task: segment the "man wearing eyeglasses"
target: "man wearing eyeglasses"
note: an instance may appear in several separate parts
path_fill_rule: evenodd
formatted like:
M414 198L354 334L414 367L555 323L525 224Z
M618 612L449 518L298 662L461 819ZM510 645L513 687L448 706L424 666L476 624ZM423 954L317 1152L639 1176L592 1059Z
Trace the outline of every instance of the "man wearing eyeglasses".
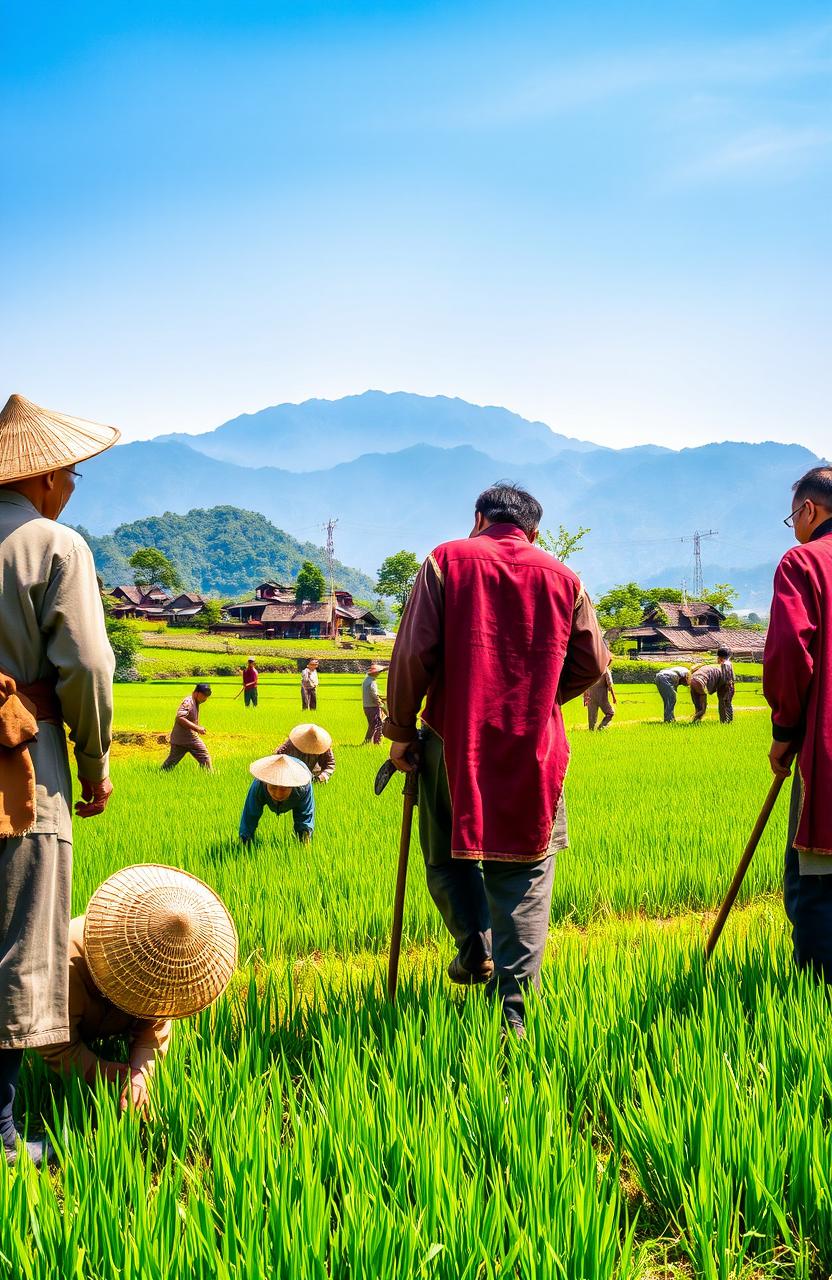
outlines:
M832 726L832 467L822 466L810 470L794 485L792 511L784 522L793 529L799 545L786 552L776 571L770 623L764 654L763 692L772 710L772 742L769 758L774 775L787 777L796 761L791 801L784 884L785 909L792 926L795 961L801 968L809 967L819 977L832 984Z

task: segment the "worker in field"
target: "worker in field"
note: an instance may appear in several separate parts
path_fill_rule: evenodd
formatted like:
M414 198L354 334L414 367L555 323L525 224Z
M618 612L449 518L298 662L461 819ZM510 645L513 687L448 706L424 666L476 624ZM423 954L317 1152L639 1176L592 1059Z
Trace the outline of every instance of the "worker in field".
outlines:
M675 723L675 711L677 699L677 692L680 685L687 685L690 678L690 669L682 665L663 669L657 672L655 679L656 685L662 699L664 714L664 723Z
M792 925L795 962L832 984L832 721L832 468L824 466L811 469L794 487L791 513L785 524L792 526L799 545L786 552L776 570L770 621L764 649L763 691L772 713L771 768L776 775L787 776L796 760L791 798L784 883L786 912Z
M420 749L419 826L429 891L458 948L447 972L452 981L465 985L485 982L487 992L501 998L505 1023L521 1037L524 1033L524 988L537 983L547 936L556 852L567 844L563 786L569 753L560 705L584 692L604 674L611 660L591 603L575 573L535 546L542 512L539 502L521 488L501 483L478 496L470 538L439 545L423 563L404 611L389 671L385 734L392 742L390 758L401 771L414 769L414 750ZM415 724L425 698L420 741Z
M163 866L143 864L119 870L98 888L84 913L70 922L68 949L69 1027L65 1040L37 1050L53 1071L79 1074L92 1085L98 1077L121 1085L121 1108L147 1109L156 1062L169 1050L174 1019L193 1016L215 1001L229 982L236 966L237 940L233 921L219 897L205 884L185 872ZM116 1036L127 1041L127 1062L110 1060L93 1045Z
M584 704L587 708L588 728L590 732L595 731L599 712L603 713L601 723L598 727L599 731L606 729L614 717L614 707L617 703L611 667L607 669L603 674L583 695Z
M317 710L317 692L319 680L318 671L318 660L313 658L308 661L302 673L301 680L301 701L303 710Z
M386 711L385 703L379 692L377 680L377 676L384 671L384 667L373 661L368 668L362 684L362 701L364 713L367 720L367 727L362 746L371 743L377 745L381 743L383 735L383 715Z
M718 665L720 666L722 675L722 682L717 692L720 723L733 723L733 701L735 693L735 679L730 649L724 646L717 648Z
M258 688L259 674L253 658L249 658L242 674L243 693L244 703L246 707L250 706L257 707L258 703Z
M718 664L704 665L694 668L690 675L688 683L694 708L693 724L700 722L706 714L708 694L716 694L718 699L719 717L721 723L730 723L733 719L734 675L730 657L730 650L721 647L718 651Z
M326 730L317 725L309 723L296 725L290 732L287 739L277 748L275 754L291 756L301 761L310 771L313 783L327 783L334 773L336 764L332 744L332 737Z
M210 771L212 767L211 757L202 739L206 735L206 730L199 720L199 710L212 694L211 686L206 683L198 683L191 694L186 696L179 705L170 737L170 748L169 753L161 767L165 772L175 768L186 755L190 754L203 769Z
M7 1163L14 1164L24 1148L38 1164L44 1152L41 1143L24 1143L15 1126L13 1109L23 1051L59 1043L68 1035L67 935L69 930L72 856L72 786L64 725L69 727L80 791L74 813L84 819L102 814L112 793L108 767L111 738L113 654L108 641L92 555L83 537L57 519L74 493L78 464L110 447L120 437L116 429L44 410L19 396L12 396L0 413L0 825L0 1134Z
M253 839L265 807L277 815L291 813L295 835L304 845L310 842L314 829L315 809L311 771L300 759L284 754L274 754L254 761L249 768L254 779L249 788L240 821L239 836L242 843L247 844Z

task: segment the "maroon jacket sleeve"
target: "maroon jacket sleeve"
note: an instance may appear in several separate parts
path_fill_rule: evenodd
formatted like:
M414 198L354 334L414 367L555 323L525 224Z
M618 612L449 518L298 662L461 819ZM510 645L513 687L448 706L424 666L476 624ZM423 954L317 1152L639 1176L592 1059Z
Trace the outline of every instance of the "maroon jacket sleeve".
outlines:
M607 648L594 608L587 593L581 588L575 607L567 650L559 684L557 701L562 704L583 693L604 676L613 658Z
M387 683L387 714L383 728L384 735L393 742L408 743L417 737L416 720L431 682L441 663L444 615L444 589L442 572L432 554L422 565L405 608L395 642Z
M818 623L815 597L804 566L795 558L786 554L776 571L770 621L764 652L763 692L772 712L772 732L776 741L791 741L800 736L808 694L814 670L813 643Z

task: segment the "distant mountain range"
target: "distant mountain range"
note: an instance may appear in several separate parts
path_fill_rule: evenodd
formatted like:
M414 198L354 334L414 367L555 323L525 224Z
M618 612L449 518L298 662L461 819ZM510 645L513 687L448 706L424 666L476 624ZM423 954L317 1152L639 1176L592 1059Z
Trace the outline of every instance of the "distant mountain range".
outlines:
M793 481L819 460L810 451L797 445L723 443L676 451L653 445L615 450L572 439L502 409L478 407L459 400L370 392L341 400L278 406L236 419L204 435L166 437L121 446L86 464L68 515L98 535L147 515L229 505L260 513L298 540L321 538L321 524L330 516L337 517L336 545L339 558L373 576L385 555L405 547L424 555L436 542L469 532L475 495L498 477L525 483L544 505L544 526L592 529L573 564L596 594L616 582L634 579L673 586L692 576L692 544L681 541L697 530L719 532L702 543L706 582L742 581L742 605L767 607L774 565L791 540L782 523Z

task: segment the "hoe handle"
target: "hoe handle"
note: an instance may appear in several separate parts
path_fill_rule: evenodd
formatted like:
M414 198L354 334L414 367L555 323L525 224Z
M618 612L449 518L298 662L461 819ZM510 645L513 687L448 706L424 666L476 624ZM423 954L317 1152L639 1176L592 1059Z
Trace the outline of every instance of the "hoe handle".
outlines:
M394 904L388 968L387 990L390 1001L395 1001L398 981L399 960L401 946L406 883L414 806L416 802L418 791L418 772L414 770L405 775L403 811Z
M705 960L709 959L715 948L736 898L760 839L766 826L785 779L782 775L773 780L750 837L739 863L731 884L723 902L705 946Z

